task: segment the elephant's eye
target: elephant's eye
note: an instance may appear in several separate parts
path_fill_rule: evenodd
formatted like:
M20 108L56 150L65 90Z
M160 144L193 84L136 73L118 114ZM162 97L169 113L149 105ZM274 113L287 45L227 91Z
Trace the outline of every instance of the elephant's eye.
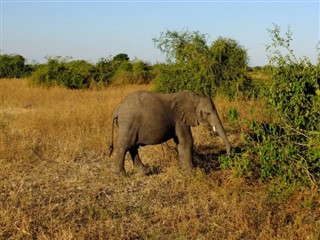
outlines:
M210 112L205 113L209 116L210 114Z

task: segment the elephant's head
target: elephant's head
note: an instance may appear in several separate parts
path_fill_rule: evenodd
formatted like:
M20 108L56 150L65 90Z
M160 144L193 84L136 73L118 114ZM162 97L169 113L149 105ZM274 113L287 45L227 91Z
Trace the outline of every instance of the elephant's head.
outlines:
M230 143L226 135L225 131L223 127L216 109L213 103L210 98L187 91L183 91L175 94L171 102L171 106L173 109L177 120L181 121L188 125L192 126L203 125L212 127L214 131L217 131L219 135L226 145L226 150L229 155L231 148Z

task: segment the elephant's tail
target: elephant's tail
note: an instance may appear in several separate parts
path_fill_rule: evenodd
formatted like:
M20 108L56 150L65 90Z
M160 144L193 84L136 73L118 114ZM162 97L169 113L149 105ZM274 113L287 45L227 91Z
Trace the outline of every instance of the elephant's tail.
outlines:
M113 141L114 125L117 120L118 116L117 117L116 111L113 115L112 120L111 136L111 141L109 147L109 156L110 158L113 152L114 147L113 146Z

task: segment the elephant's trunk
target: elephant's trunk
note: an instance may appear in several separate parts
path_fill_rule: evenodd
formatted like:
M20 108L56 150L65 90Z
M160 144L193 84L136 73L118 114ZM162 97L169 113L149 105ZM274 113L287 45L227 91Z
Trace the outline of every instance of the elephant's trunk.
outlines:
M218 115L218 113L216 113L216 114L213 121L214 123L212 126L214 131L217 131L220 137L223 141L225 143L226 147L227 154L230 154L231 149L231 145L226 135L225 131Z

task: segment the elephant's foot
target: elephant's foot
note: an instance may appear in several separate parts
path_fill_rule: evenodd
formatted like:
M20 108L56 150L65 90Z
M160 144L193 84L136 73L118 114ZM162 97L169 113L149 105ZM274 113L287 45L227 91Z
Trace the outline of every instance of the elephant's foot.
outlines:
M180 161L179 165L181 170L184 172L192 172L194 169L193 163L190 161Z
M143 176L148 174L149 172L149 171L148 167L147 167L143 165L138 165L140 166L135 166L134 169L134 171L140 175L141 175Z
M120 175L125 176L126 176L126 172L125 169L121 168L115 167L113 172L114 172L115 175L122 176Z

